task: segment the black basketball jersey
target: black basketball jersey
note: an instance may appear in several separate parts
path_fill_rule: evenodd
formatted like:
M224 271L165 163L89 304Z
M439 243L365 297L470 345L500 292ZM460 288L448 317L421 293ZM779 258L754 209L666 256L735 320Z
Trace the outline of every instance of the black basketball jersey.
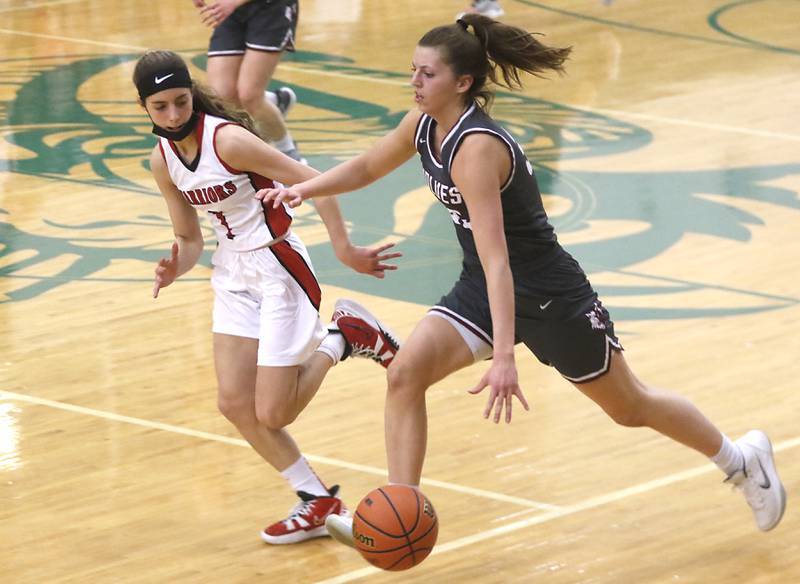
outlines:
M442 141L440 159L433 152L436 121L424 113L418 124L415 137L416 148L421 158L426 179L434 195L450 212L464 256L466 266L479 268L480 264L471 228L468 209L450 174L452 163L466 135L478 132L494 135L508 147L512 160L511 174L501 189L501 200L509 258L512 269L516 267L535 268L553 257L553 253L560 249L553 228L548 221L532 166L519 146L509 133L487 115L477 104L473 103L463 114Z

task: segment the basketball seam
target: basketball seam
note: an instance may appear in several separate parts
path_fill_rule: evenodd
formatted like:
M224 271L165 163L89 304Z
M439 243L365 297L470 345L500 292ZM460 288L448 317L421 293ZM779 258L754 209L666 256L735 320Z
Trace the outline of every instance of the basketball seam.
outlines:
M401 516L390 497L388 495L382 488L378 488L379 491L384 497L394 512L396 517L405 536L408 548L411 550L412 558L412 562L416 564L415 552L410 540L409 533L404 524ZM415 499L417 506L417 514L419 514L419 500L415 492ZM396 561L393 566L397 564Z
M424 546L414 547L418 543L438 532L438 518L427 497L417 489L412 488L412 493L398 491L393 484L382 488L376 488L371 494L374 498L380 495L375 501L381 503L366 515L359 510L364 500L359 505L354 514L354 533L359 525L358 531L372 531L375 537L384 538L379 546L392 546L387 549L373 549L362 547L356 539L355 546L364 558L380 569L391 571L405 570L423 561L433 550L436 538L435 534L432 542ZM393 516L401 530L398 534L387 531L394 528L388 525L380 527L373 522L388 524ZM409 508L409 495L416 502L416 509ZM430 504L432 513L429 522L425 506ZM380 514L370 521L366 516L376 511ZM407 528L405 519L411 519L411 523ZM424 533L416 533L420 528L424 529ZM389 564L380 564L395 559ZM397 494L398 500L392 499Z

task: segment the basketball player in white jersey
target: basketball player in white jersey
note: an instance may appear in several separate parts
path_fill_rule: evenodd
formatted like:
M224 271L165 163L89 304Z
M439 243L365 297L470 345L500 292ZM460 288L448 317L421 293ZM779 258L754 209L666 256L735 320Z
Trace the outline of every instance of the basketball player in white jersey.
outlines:
M389 370L385 418L389 482L418 486L425 456L427 421L424 395L430 386L453 372L492 355L492 365L471 392L490 390L483 417L511 422L512 397L528 407L518 382L514 345L523 342L540 362L550 365L621 426L647 426L711 459L745 496L760 530L769 531L779 524L786 506L786 493L777 473L771 443L764 431L752 430L733 442L684 397L643 384L628 366L610 316L576 260L559 244L543 205L533 168L515 139L487 114L492 95L488 81L518 89L521 73L561 72L571 49L547 47L526 31L477 14L465 14L454 24L433 28L420 39L413 57L411 82L417 105L392 132L375 143L370 150L308 181L288 187L258 192L263 200L297 207L304 199L355 190L372 183L418 154L431 191L450 213L463 255L463 271L458 281L412 332ZM351 519L330 517L327 524L334 537L352 545Z
M138 60L133 77L141 103L153 122L153 132L161 137L150 158L151 171L167 204L175 235L170 258L161 259L156 269L153 297L196 264L204 247L197 211L208 213L218 244L212 259L215 297L213 312L214 354L218 385L218 407L262 457L282 474L301 500L288 516L261 531L263 541L276 544L292 543L327 534L324 522L327 515L348 513L338 495L338 486L326 487L311 468L285 429L313 398L328 370L350 354L370 357L387 368L399 345L368 311L353 301L338 300L330 327L323 326L318 315L321 293L305 245L291 230L292 215L287 207L266 207L253 196L257 189L273 185L273 179L289 185L319 174L267 145L252 130L252 120L243 112L233 112L209 92L192 82L185 61L171 51L150 51ZM397 268L384 262L401 255L387 252L391 244L371 249L351 245L337 203L333 200L317 206L339 259L356 271L382 278L385 271Z

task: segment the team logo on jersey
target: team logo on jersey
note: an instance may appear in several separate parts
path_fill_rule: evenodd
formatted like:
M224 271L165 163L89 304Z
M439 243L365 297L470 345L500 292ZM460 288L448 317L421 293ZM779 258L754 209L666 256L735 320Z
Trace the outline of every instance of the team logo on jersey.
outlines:
M146 166L154 142L148 118L136 103L136 92L129 80L130 64L139 54L37 58L16 64L11 96L0 103L0 131L5 146L0 150L0 169L15 190L5 189L0 206L0 276L4 281L2 302L27 300L76 280L124 280L146 288L151 277L153 263L167 254L172 238L169 216ZM800 164L684 171L627 171L616 162L602 170L554 170L556 161L595 160L648 146L655 139L649 131L633 123L521 95L500 92L491 112L528 154L559 238L590 273L603 272L609 282L595 283L616 320L741 314L795 305L795 299L674 275L653 276L634 267L667 252L687 237L700 236L735 245L745 244L765 221L754 203L781 207L791 214L800 211L797 193L786 185L787 177L800 174ZM355 242L364 244L387 240L397 241L405 255L388 285L378 285L347 270L337 262L312 205L298 207L292 226L308 244L321 282L426 304L436 301L458 276L461 255L450 216L430 193L418 161L413 159L382 181L339 201ZM365 149L397 124L405 112L397 110L396 99L365 101L363 87L378 80L389 96L407 87L407 74L365 68L338 56L297 52L291 65L319 75L341 74L364 79L335 94L312 86L292 85L300 100L289 125L312 166L323 169ZM716 287L716 306L710 307L695 297L710 286ZM211 226L203 224L208 246L202 262L207 266L215 242ZM202 75L206 52L200 48L191 63L194 75ZM628 297L648 297L646 309L627 302ZM187 276L206 279L209 271L197 270Z
M186 201L193 205L200 206L219 202L228 198L237 192L237 186L231 181L227 181L223 184L219 184L186 191L180 191Z

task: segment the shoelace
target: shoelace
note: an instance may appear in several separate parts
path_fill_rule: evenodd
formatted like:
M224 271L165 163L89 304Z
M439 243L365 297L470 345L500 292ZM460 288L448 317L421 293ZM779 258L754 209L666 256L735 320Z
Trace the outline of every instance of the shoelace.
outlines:
M352 344L351 346L352 348L351 355L356 356L363 356L371 359L376 362L380 363L384 360L370 347L358 344Z
M750 506L755 510L763 509L766 503L764 495L764 491L758 483L755 478L747 474L743 469L726 479L726 482L730 481L733 489L741 491ZM737 477L736 474L741 475L741 478Z
M365 356L379 363L383 361L380 357L371 347L355 343L351 345L352 350L350 355L357 356ZM390 347L395 350L400 346L398 340L381 328L377 328L380 335L386 338L389 342ZM362 320L360 316L342 309L337 309L332 316L332 320L336 321L338 318L346 316L358 318ZM368 322L364 321L369 327L374 328Z
M740 489L743 493L750 506L755 509L762 509L766 503L763 494L763 490L753 478L748 477L739 485L735 485L734 488Z
M290 510L289 515L283 522L286 527L289 528L293 527L292 522L296 520L296 518L301 517L310 511L313 507L315 500L308 501L302 501L298 503Z

